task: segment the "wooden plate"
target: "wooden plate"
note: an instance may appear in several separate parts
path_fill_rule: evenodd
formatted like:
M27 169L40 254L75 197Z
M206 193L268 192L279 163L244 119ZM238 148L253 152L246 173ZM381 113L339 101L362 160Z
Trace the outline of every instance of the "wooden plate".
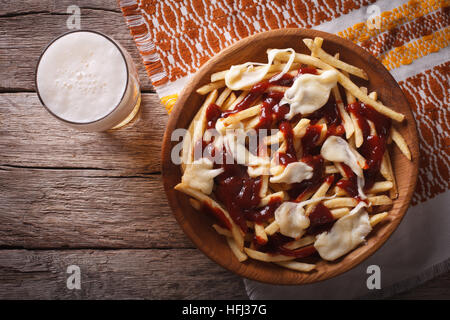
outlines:
M354 43L331 34L309 29L281 29L262 33L246 38L223 50L200 68L185 87L178 99L169 118L168 124L165 132L162 150L162 164L163 182L169 203L177 220L184 231L197 247L211 259L227 269L247 278L274 284L304 284L325 280L343 273L356 266L380 248L398 226L408 207L415 187L418 171L418 137L415 121L407 101L396 81L378 60ZM193 209L188 202L188 197L172 188L181 181L180 167L171 161L171 149L179 142L172 142L170 138L173 131L178 128L187 128L205 98L194 91L210 81L210 74L227 69L232 65L248 62L267 62L266 48L293 48L298 52L311 54L301 40L305 38L313 38L318 35L324 39L323 49L333 55L338 51L342 60L364 69L368 74L370 82L352 78L358 85L368 87L369 92L376 90L380 100L386 105L404 114L407 118L400 127L401 134L405 137L412 154L412 162L408 161L395 147L391 153L393 165L398 185L399 195L389 213L389 219L377 225L369 235L366 243L335 262L320 261L317 265L317 270L309 273L301 273L282 268L270 263L261 262L249 259L243 263L238 262L230 250L224 238L216 233L211 226L214 222L212 218Z

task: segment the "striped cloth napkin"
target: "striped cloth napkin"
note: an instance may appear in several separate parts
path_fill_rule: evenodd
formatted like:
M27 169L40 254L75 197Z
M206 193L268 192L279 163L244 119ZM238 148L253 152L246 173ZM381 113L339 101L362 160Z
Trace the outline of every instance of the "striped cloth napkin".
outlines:
M381 249L358 267L336 278L319 283L303 286L273 286L252 281L244 280L250 298L257 299L351 298L370 297L386 297L412 287L450 269L450 213L448 207L450 203L449 150L450 143L449 124L450 31L450 0L401 1L397 0L329 0L295 1L277 0L273 1L223 0L210 1L190 0L119 0L119 4L142 57L143 62L163 105L170 112L179 93L190 77L209 58L236 41L256 33L272 29L292 27L312 28L336 34L358 44L379 59L397 80L409 101L418 124L421 154L418 184L408 213L398 229ZM378 265L381 271L381 290L369 290L366 281L369 276L366 268L371 265Z

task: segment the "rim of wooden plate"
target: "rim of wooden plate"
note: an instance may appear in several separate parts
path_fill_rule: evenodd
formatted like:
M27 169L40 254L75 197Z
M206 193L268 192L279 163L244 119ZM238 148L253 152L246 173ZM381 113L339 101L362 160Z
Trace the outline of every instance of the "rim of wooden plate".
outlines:
M418 175L418 137L416 124L407 100L399 86L389 72L378 60L366 51L352 42L332 34L316 30L290 28L274 30L256 34L241 40L226 48L205 63L190 79L179 96L168 121L162 145L162 179L169 204L176 219L185 233L204 254L223 267L239 275L250 279L272 284L284 284L295 285L312 283L329 279L348 271L362 262L379 249L396 229L404 216L413 195ZM178 128L187 128L201 104L205 96L198 95L195 91L200 86L210 82L211 73L227 69L233 64L243 63L248 61L265 62L266 48L276 48L270 44L285 41L290 44L282 47L292 47L298 52L310 53L300 39L317 37L322 36L324 49L330 48L340 49L342 60L365 69L369 75L369 82L361 82L370 88L371 75L378 75L377 81L382 80L382 85L375 86L381 101L396 101L392 108L405 114L406 118L399 130L405 138L411 151L412 161L408 161L396 148L392 148L391 155L399 191L399 196L390 210L388 220L377 225L368 237L366 243L334 262L318 261L316 270L308 273L297 272L280 267L274 264L250 259L242 263L235 258L228 246L224 237L216 233L211 226L214 221L211 217L196 211L190 206L187 195L173 189L181 180L180 166L171 161L172 148L180 142L171 141L172 132ZM256 52L260 60L247 58L247 51ZM348 59L341 51L349 51L354 55Z

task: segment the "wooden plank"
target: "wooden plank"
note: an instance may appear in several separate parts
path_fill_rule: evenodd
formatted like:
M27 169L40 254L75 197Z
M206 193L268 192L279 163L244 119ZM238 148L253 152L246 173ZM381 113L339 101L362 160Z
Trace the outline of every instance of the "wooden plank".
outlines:
M2 73L0 80L0 92L21 91L34 91L34 76L36 64L41 52L50 41L57 36L69 30L66 23L69 16L66 12L68 6L73 4L73 1L35 1L27 0L27 4L18 6L17 2L5 1L1 2L0 25L0 69ZM94 4L89 1L78 1L77 5L81 8L81 28L94 30L102 32L118 40L132 56L137 66L142 90L150 92L154 92L134 42L125 23L124 19L115 1L108 1L104 0Z
M241 278L220 267L208 259L195 249L173 249L169 250L68 250L49 251L43 250L36 251L22 250L0 250L0 299L243 299L247 298ZM80 267L81 279L81 290L69 290L66 285L68 276L66 268L71 265L76 265Z
M185 236L172 214L168 205L159 174L143 176L105 176L102 170L64 170L11 168L2 166L0 170L0 247L25 248L167 248L193 248L193 244Z
M0 3L2 10L0 17L7 17L15 15L24 15L36 12L42 12L42 11L55 14L56 13L66 13L67 7L74 4L83 9L90 8L100 10L121 12L116 1L106 0L79 0L75 1L71 0L21 0L19 5L15 1L0 0Z
M31 167L105 168L104 175L112 174L116 176L118 171L123 175L149 174L160 171L160 154L161 142L168 116L164 108L160 103L156 94L144 94L139 118L131 124L119 130L99 133L88 133L75 130L68 127L51 116L42 106L34 93L5 93L0 95L0 165Z

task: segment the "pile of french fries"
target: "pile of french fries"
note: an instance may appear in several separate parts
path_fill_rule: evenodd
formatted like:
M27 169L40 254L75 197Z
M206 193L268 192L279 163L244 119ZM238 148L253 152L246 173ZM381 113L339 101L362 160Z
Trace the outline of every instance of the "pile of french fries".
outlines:
M323 38L303 39L304 44L312 51L310 55L295 53L294 63L291 65L288 73L296 77L301 66L315 67L319 75L326 70L336 70L338 74L338 83L331 91L341 117L346 140L358 156L358 161L363 169L365 159L356 151L363 143L363 135L356 119L346 108L337 85L343 86L347 105L357 101L371 106L378 112L393 120L387 144L394 142L406 158L411 159L411 155L405 140L395 126L404 120L404 115L391 109L378 100L377 92L368 92L367 88L358 86L350 79L350 75L369 80L366 71L340 60L339 54L332 56L322 49ZM303 272L308 272L315 269L316 264L302 262L293 257L277 253L269 253L258 251L253 242L255 236L263 242L279 231L279 226L273 217L265 223L246 222L249 231L245 234L232 218L224 206L215 199L213 194L206 194L200 190L193 188L189 183L181 182L174 188L190 196L190 204L199 211L204 204L221 212L228 221L228 228L215 224L211 225L217 233L224 236L231 250L241 263L249 258L274 263L282 267ZM201 87L196 91L201 95L207 95L190 128L192 139L184 141L182 155L182 166L183 172L193 163L195 142L203 139L206 129L206 110L210 104L214 103L223 111L232 110L246 97L250 88L235 92L227 87L224 80L227 70L211 74L211 83ZM370 223L372 227L388 217L388 208L398 196L398 190L394 175L388 148L387 147L381 165L380 172L384 180L376 182L370 189L366 190ZM316 191L305 196L303 200L314 200L304 208L307 217L319 202L329 209L334 219L338 220L346 215L357 206L360 200L348 196L345 191L337 187L333 187L330 181L326 180ZM269 177L279 175L284 169L283 165L271 165L269 173L261 176L262 180L260 207L267 205L271 199L277 198L286 201L292 201L286 192L291 186L281 183L271 183ZM245 109L220 120L224 128L237 128L252 129L259 123L261 111L261 98ZM301 151L301 139L311 122L306 114L296 122L291 122L294 134L294 145ZM280 150L275 150L275 153L285 148L284 135L280 132L265 138L263 150L259 149L259 154L264 154L270 157L274 156L274 151L270 149L271 144L278 143ZM283 70L290 57L288 52L277 56L264 79L269 79ZM305 235L284 245L286 249L294 250L313 244L317 236ZM346 179L346 174L340 162L324 162L324 175L336 174ZM268 90L285 92L289 87L271 86ZM324 124L320 144L324 142L327 129ZM375 126L371 125L371 133L376 135ZM319 120L317 124L324 123L324 120Z

